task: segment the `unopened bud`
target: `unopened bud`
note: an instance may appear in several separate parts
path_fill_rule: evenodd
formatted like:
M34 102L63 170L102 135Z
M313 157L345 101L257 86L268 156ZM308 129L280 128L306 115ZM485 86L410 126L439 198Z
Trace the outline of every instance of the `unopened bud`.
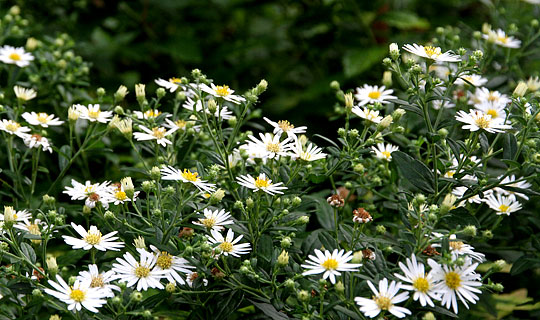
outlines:
M522 81L520 81L516 87L513 93L513 96L516 97L523 97L526 93L528 89L528 87L526 83Z
M344 94L345 102L345 106L347 109L348 110L352 109L353 105L354 107L354 103L353 94L351 92Z
M117 101L122 101L129 92L128 91L127 87L121 84L117 90L114 95L114 99Z
M166 286L165 288L168 293L174 293L176 291L176 287L175 283L171 282L169 282Z
M152 167L149 173L151 178L155 180L159 180L161 176L161 172L159 167L155 166L153 167Z
M278 256L277 263L279 267L284 267L284 266L288 265L289 261L289 255L284 249L281 254Z
M392 78L392 72L390 71L385 71L383 74L382 80L382 84L388 87L391 87L393 83Z
M309 292L305 290L301 290L297 292L297 297L299 300L304 302L309 300L310 296Z
M472 225L467 225L463 230L463 234L464 234L471 237L475 237L477 233L477 229L476 226Z
M106 92L104 88L101 87L97 89L96 92L96 93L98 97L102 97L104 96Z

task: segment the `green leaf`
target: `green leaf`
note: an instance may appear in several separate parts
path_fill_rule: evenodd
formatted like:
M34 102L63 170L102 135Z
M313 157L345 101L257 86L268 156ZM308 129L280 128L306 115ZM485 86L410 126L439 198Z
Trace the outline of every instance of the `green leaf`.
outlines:
M392 158L400 170L402 176L410 182L414 186L425 192L430 193L434 192L433 182L434 178L433 174L429 168L423 163L400 151L394 151L392 154Z
M32 263L35 263L36 261L36 256L33 248L28 244L24 242L19 246L21 246L21 250L24 256L29 259Z
M505 135L504 133L503 146L503 159L506 159L513 160L517 152L518 147L517 145L517 141L514 135L510 133L506 133Z
M319 198L315 196L308 196L305 198L312 200L316 203L316 209L315 213L319 222L324 229L330 230L334 230L334 215L332 207L328 204L324 198Z
M58 265L70 265L75 264L89 251L81 250L70 250L66 253L63 253L57 257L57 261Z
M347 316L353 319L360 320L361 318L354 312L342 306L338 305L334 307L334 311L335 310L346 315Z
M59 153L58 162L59 160L59 169L62 170L67 166L72 155L71 154L71 149L69 145L65 145L60 148Z
M391 11L384 15L381 19L385 22L390 26L395 27L399 29L429 29L430 25L429 21L425 19L420 17L413 12L401 11Z
M289 317L283 313L276 310L274 306L268 303L261 303L248 299L255 306L259 309L267 316L274 320L284 320L289 319Z
M540 265L540 259L532 256L527 255L523 255L514 262L513 264L510 272L512 276L519 274L525 271Z
M272 258L273 246L272 238L269 235L265 234L261 236L257 252L259 256L268 262L270 262Z
M369 47L371 48L357 49L353 49L346 52L343 58L343 65L345 76L349 78L360 74L369 69L374 65L379 63L384 58L387 53L387 47Z
M482 150L485 153L487 153L489 149L489 141L486 135L482 132L479 136L479 139Z

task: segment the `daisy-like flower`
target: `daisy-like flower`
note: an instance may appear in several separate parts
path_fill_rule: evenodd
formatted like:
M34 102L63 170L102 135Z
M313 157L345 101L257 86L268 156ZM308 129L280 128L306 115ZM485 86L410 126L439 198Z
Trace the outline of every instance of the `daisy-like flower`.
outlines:
M26 112L22 114L22 116L29 124L34 125L38 125L44 127L52 126L56 126L60 125L64 123L64 121L62 121L58 118L57 117L56 119L54 114L41 113L37 113L32 111L33 112Z
M442 295L441 304L448 309L453 308L454 313L458 314L458 305L457 298L469 309L467 301L475 304L479 297L475 294L480 294L481 292L477 287L481 286L482 284L480 275L475 273L475 270L478 265L478 262L473 264L471 259L466 259L465 264L461 266L450 267L446 265L441 266L432 259L428 259L428 264L432 269L431 273L434 279L437 283L435 286L435 291Z
M190 268L191 269L196 268L189 265L189 263L186 259L179 257L174 256L165 251L161 251L156 247L150 244L150 248L153 252L156 257L156 262L154 270L161 271L166 271L165 276L168 281L174 283L176 282L182 285L187 283L180 275L179 272L186 274L191 272Z
M113 184L114 188L115 189L111 189L111 192L110 197L113 203L116 205L122 204L129 201L135 201L140 192L141 191L137 191L133 192L133 199L129 198L126 193L125 189L125 185L121 183Z
M326 154L322 152L322 149L313 145L310 142L305 151L304 150L302 145L300 141L296 139L294 146L292 149L293 153L288 154L294 159L300 159L306 161L314 161L326 158Z
M488 80L480 75L476 74L469 74L465 75L461 75L457 80L456 78L455 84L459 86L472 85L476 87L480 87L484 85L488 82Z
M74 310L81 311L82 307L83 307L92 312L97 313L99 308L106 304L106 300L104 299L106 296L104 291L96 288L91 288L85 283L83 283L79 280L75 280L74 286L69 286L62 278L60 275L56 275L57 282L50 280L47 282L56 290L52 290L47 288L44 291L48 294L55 297L68 305L68 310Z
M74 105L78 112L81 119L85 119L94 122L106 123L110 121L113 115L113 111L100 111L100 104L89 104L88 107L83 105L78 104Z
M296 127L288 121L286 120L280 120L277 122L275 122L265 117L263 119L268 123L274 128L273 132L275 136L281 136L282 133L286 133L289 138L294 138L298 137L296 135L301 133L305 133L307 129L307 127L306 126Z
M113 290L117 291L121 291L119 287L110 283L114 278L115 275L114 271L110 270L109 271L100 273L96 264L92 264L88 266L89 271L81 271L77 277L77 280L84 286L89 288L93 288L97 289L102 290L104 297L111 298L115 296Z
M283 187L281 182L273 184L271 180L263 173L260 173L256 179L249 174L237 177L237 182L241 185L247 188L251 189L255 192L260 190L265 192L271 195L280 194L284 193L280 190L285 190L288 188L284 186Z
M454 103L444 100L432 100L432 105L435 110L438 110L442 108L448 109L453 108L456 106Z
M456 120L457 120L466 124L462 126L462 129L467 129L471 131L485 130L487 132L491 133L495 133L504 132L505 129L511 129L512 127L504 123L504 119L498 118L494 119L489 115L481 111L477 110L470 110L468 114L464 110L459 110L456 115Z
M33 89L29 89L22 87L18 86L14 86L14 92L16 96L19 100L28 101L33 99L37 96L37 92Z
M401 285L401 288L405 290L414 291L413 300L416 301L420 300L420 303L423 307L427 304L434 307L433 299L436 300L440 300L440 296L434 291L434 280L430 273L426 273L425 270L424 264L417 262L415 254L413 254L410 259L406 258L406 265L399 261L399 265L404 275L399 274L395 274L396 277L408 284L406 285Z
M140 119L152 119L157 117L163 113L157 109L150 109L144 112L138 111L133 111L133 112L139 120ZM167 117L172 116L170 115L166 115Z
M490 42L495 43L495 44L503 47L512 48L520 48L521 44L521 40L517 39L512 36L508 36L502 29L501 29L494 30L490 30L486 35L486 33L482 35L482 37Z
M128 252L124 253L123 258L115 258L118 263L114 263L112 270L117 274L113 277L121 282L127 282L126 286L131 287L137 284L136 289L138 291L144 290L145 291L149 288L153 288L164 289L164 286L160 283L160 279L164 278L167 272L163 270L159 270L154 267L157 261L157 256L143 249L137 249L140 255L140 261L136 261L132 254Z
M377 87L379 86L372 86L365 84L361 89L359 86L356 90L355 98L359 101L359 106L363 106L367 104L371 104L378 103L385 104L389 103L388 99L396 99L396 96L392 96L393 90L391 89L386 90L385 86Z
M137 141L143 141L156 140L156 142L164 147L168 144L172 144L172 142L165 137L175 132L178 129L174 127L168 130L163 127L154 127L151 129L139 124L139 128L144 132L137 132L133 133L133 135Z
M26 146L30 148L37 148L41 147L43 151L49 151L47 152L52 153L52 149L48 139L38 134L33 134L31 135L27 135L23 137L23 140Z
M311 260L306 260L306 264L300 265L304 268L309 270L303 272L302 275L311 275L323 273L323 279L330 278L330 283L335 284L336 282L336 277L341 275L340 271L343 272L352 272L357 271L363 264L357 264L347 263L353 258L352 251L345 252L345 250L340 250L336 249L332 252L326 249L324 253L320 250L316 249L314 251L315 255L310 255L307 257Z
M203 109L203 105L200 99L195 101L189 97L188 97L185 103L183 104L183 108L184 108L193 112L200 113ZM216 110L213 115L217 118L219 118L227 120L232 118L233 114L234 113L227 108L228 107L223 106L219 106ZM211 114L210 110L207 109L209 108L205 108L205 110L207 114Z
M74 249L78 249L89 250L93 248L98 250L103 251L109 250L118 251L124 246L124 242L115 242L119 238L114 236L118 231L114 231L109 233L103 236L96 226L91 226L88 231L83 227L72 222L71 225L75 230L83 239L79 239L74 237L63 235L64 241Z
M524 189L528 189L532 187L532 185L528 182L524 180L516 182L515 183L516 179L515 175L511 175L504 178L500 183L505 186L510 187ZM518 192L511 191L500 187L496 187L498 188L494 188L495 191L501 194L509 196L510 195L514 195L518 197L522 198L526 200L529 200L529 198L526 194Z
M374 146L371 147L372 151L374 152L376 157L382 160L389 161L393 160L392 159L391 153L400 149L398 147L391 144L378 143L376 147Z
M25 126L21 126L18 122L11 120L2 119L0 123L0 130L4 131L12 135L14 134L15 135L21 138L24 138L31 130L30 128Z
M4 206L4 214L0 214L0 221L6 221L19 222L32 219L32 217L31 213L26 210L22 210L20 211L14 210L12 206Z
M490 194L484 200L488 205L491 209L495 210L497 215L505 214L509 216L511 212L512 213L521 210L522 208L521 204L517 201L514 195L506 196L499 194L496 195Z
M62 192L71 196L71 200L85 200L85 205L93 209L99 201L106 209L108 207L108 203L112 202L111 195L112 191L115 187L110 186L110 182L106 181L100 184L98 183L93 184L89 181L86 181L85 184L82 184L73 179L71 182L73 187L66 187L66 190Z
M481 263L485 260L485 255L482 253L474 251L474 247L459 240L457 238L455 234L448 235L449 243L449 248L452 255L452 259L455 260L461 256L465 256L477 261ZM442 233L432 232L434 239L441 240L445 237ZM435 248L441 247L441 244L435 243L431 246Z
M439 62L458 62L462 59L457 55L454 54L448 51L443 54L440 47L426 46L419 45L414 43L415 44L407 44L403 46L403 49L409 52L418 56Z
M201 84L200 87L203 91L213 96L218 98L222 98L227 101L231 102L235 104L239 104L246 99L238 95L234 95L234 90L232 90L226 85L221 86L217 86L212 83L211 82L211 87L205 84Z
M16 48L8 45L4 45L0 50L0 61L1 61L7 64L14 64L20 67L25 67L29 65L34 59L33 55L29 53L25 52L25 50L21 47Z
M475 105L475 109L481 111L485 114L490 115L492 119L500 119L504 121L506 117L505 107L500 105L496 105L489 103L487 103L483 102L483 103Z
M287 153L290 149L290 145L287 143L291 142L292 138L288 137L284 140L280 141L280 135L273 135L269 133L261 133L259 134L261 141L252 135L248 136L251 141L248 141L248 145L251 144L250 148L264 150L264 158L268 158L271 159L275 158L279 158L279 156L287 156Z
M182 171L171 166L167 166L161 169L162 179L165 180L181 181L184 183L190 183L197 187L200 191L205 192L213 192L215 189L215 184L209 183L201 179L197 172L192 172L186 168L182 173Z
M402 288L401 283L397 283L393 280L388 286L388 279L385 278L379 281L379 290L368 280L367 282L374 295L369 299L361 297L356 297L355 301L360 307L360 311L364 313L365 316L373 318L380 314L383 311L387 311L399 318L403 318L407 315L411 314L410 310L403 307L399 307L395 305L408 299L409 297L408 292L403 292L398 294L399 290Z
M155 81L156 84L170 91L171 93L176 91L179 87L183 88L182 87L181 79L179 78L173 77L166 80L160 78L156 80Z
M506 107L506 105L512 101L507 95L503 94L498 91L492 91L484 87L476 88L475 93L470 96L469 103L476 105L484 104L485 103L490 104L496 106Z
M194 225L204 226L204 227L218 231L219 231L225 228L223 226L227 225L234 224L233 220L230 221L231 215L223 209L219 210L215 210L213 211L209 209L205 208L203 212L205 218L199 218L197 222L193 222Z
M207 236L208 240L211 244L216 245L221 250L221 254L226 256L230 255L236 257L240 255L249 253L251 250L249 243L237 243L242 239L243 235L239 235L235 240L234 237L234 232L229 228L225 237L224 237L221 232L213 229L210 229L211 236Z
M351 110L352 112L361 118L365 119L374 123L378 124L382 121L383 117L379 115L379 111L372 110L367 108L368 107L361 108L358 106L354 106Z

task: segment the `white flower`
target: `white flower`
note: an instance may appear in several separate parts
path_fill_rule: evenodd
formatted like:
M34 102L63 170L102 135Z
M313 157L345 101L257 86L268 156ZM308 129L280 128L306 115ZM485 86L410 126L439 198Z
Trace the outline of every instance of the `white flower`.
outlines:
M22 87L18 86L14 86L13 89L17 98L21 100L28 101L33 99L37 96L37 92L33 89L29 89Z
M248 143L249 148L258 149L262 151L260 152L264 155L263 158L276 159L280 156L287 156L289 151L291 147L288 143L292 141L292 138L288 137L282 141L280 141L280 135L273 135L270 133L259 133L261 140L258 139L252 135L249 136L250 141Z
M310 260L306 260L306 264L300 265L304 268L309 270L303 272L302 275L311 275L323 273L323 279L330 278L330 282L335 285L336 281L336 277L341 275L340 271L343 272L351 272L358 271L362 264L357 264L347 263L353 258L352 251L345 252L345 250L334 249L332 253L326 249L324 253L320 250L316 249L314 251L315 255L307 255Z
M139 120L140 119L152 119L157 117L163 113L157 109L150 109L144 112L144 113L140 111L133 111L133 112ZM165 116L169 117L173 115L168 114Z
M211 82L211 87L210 87L205 84L201 84L200 87L203 91L210 94L215 97L222 98L228 101L237 104L239 104L246 99L242 97L237 95L234 95L234 90L232 90L226 85L221 86L217 86L212 83Z
M230 221L231 215L223 209L219 210L215 210L213 211L209 209L205 208L203 212L204 212L204 218L199 218L197 222L193 222L194 226L195 225L203 226L209 229L213 229L217 231L221 230L225 227L222 227L226 225L234 224L233 220Z
M504 129L509 129L513 128L509 125L504 124L505 120L500 118L492 119L491 115L485 114L484 112L477 110L471 110L467 114L464 110L459 110L456 115L456 120L467 124L462 126L462 129L467 129L471 131L477 131L482 129L488 132L493 133L504 132Z
M490 115L492 119L501 119L503 122L506 118L506 116L505 107L497 104L493 104L484 102L483 103L475 105L475 109L481 111L485 114Z
M37 113L32 111L33 112L26 112L22 114L22 116L29 124L34 125L39 125L43 127L53 126L57 126L62 124L65 123L58 118L57 117L56 119L54 114L41 113Z
M30 148L38 148L40 147L45 151L52 153L52 149L48 139L38 134L34 134L30 135L30 134L23 137L23 140L26 146Z
M140 192L138 191L133 192L133 199L129 198L126 193L124 184L120 183L121 184L117 184L114 188L110 190L110 195L109 197L114 204L117 205L122 204L125 202L131 201L135 201Z
M62 192L71 196L71 200L85 200L85 205L93 209L99 201L106 209L108 207L108 203L114 201L111 198L111 194L114 187L109 185L110 183L108 180L100 184L98 183L93 184L88 181L86 181L84 185L72 179L71 182L73 187L66 187L66 190Z
M456 78L455 84L459 86L470 85L474 85L472 86L479 87L485 85L488 81L488 80L480 75L476 74L467 74L465 75L461 75L457 80Z
M516 182L515 183L516 179L515 175L511 175L504 178L500 183L502 185L509 187L524 189L528 189L532 187L532 185L525 180L520 181ZM529 197L525 194L518 192L511 191L500 187L496 187L498 188L494 188L495 191L504 195L514 195L522 198L529 201Z
M382 160L389 161L393 160L392 159L391 153L400 149L398 147L391 144L378 143L376 147L374 146L371 147L372 151L374 152L376 157Z
M141 141L156 140L156 142L164 147L168 144L172 144L172 142L165 137L175 132L178 128L174 127L168 130L163 127L154 127L150 129L140 124L138 128L145 132L138 132L132 133L137 141Z
M379 86L372 86L365 84L362 88L358 87L356 89L355 99L359 101L359 106L363 106L367 104L371 104L378 103L385 104L390 103L385 100L392 99L396 99L396 96L392 96L393 90L391 89L386 90L385 86L377 87Z
M446 100L432 100L432 105L435 110L438 110L442 108L440 107L447 108L454 108L456 105L452 102L450 102Z
M511 102L511 100L508 96L497 91L491 91L484 87L480 87L475 90L475 93L470 96L469 103L476 105L484 104L485 103L490 104L496 106L506 107L507 104Z
M91 226L88 231L83 227L72 222L71 225L83 239L79 239L74 237L63 235L64 241L75 249L80 249L89 250L93 248L102 251L110 250L114 251L118 251L124 246L124 242L114 242L119 238L114 236L118 231L114 231L109 233L103 236L96 226Z
M201 101L201 100L194 101L190 98L188 97L186 101L182 106L184 108L197 113L201 112L203 109L203 105ZM222 106L218 106L216 110L213 115L217 118L219 118L227 120L232 118L233 114L234 113L227 108L228 107ZM205 108L205 112L208 114L211 114L210 110L207 109L209 108Z
M406 283L410 283L410 285L401 285L401 288L405 290L414 291L413 300L416 301L420 300L420 304L424 307L427 304L434 307L432 299L437 300L441 300L438 294L434 292L434 281L431 273L426 273L425 270L424 264L418 263L414 254L412 254L411 259L407 258L406 261L406 265L399 261L399 266L404 274L405 275L397 274L396 272L395 276Z
M314 161L326 158L326 154L322 152L322 149L310 143L304 152L302 144L299 140L296 140L294 146L292 149L293 153L288 154L294 159L300 159L306 161Z
M207 192L213 192L215 189L215 184L209 183L201 179L197 172L192 172L186 168L182 173L182 171L171 166L167 166L161 169L162 179L164 180L181 181L184 183L190 183L197 187L200 191Z
M168 281L173 283L177 282L182 285L187 282L180 276L178 272L184 273L186 274L192 271L188 269L196 268L189 265L189 263L186 259L179 257L174 256L165 251L161 251L156 247L150 244L150 248L153 252L156 257L156 262L154 270L161 271L166 271L165 276Z
M81 119L85 119L94 122L96 121L102 123L107 123L113 115L113 111L100 111L100 104L93 104L95 105L89 104L88 107L78 104L74 106L78 112Z
M236 257L240 255L249 253L251 250L249 243L237 243L242 239L243 235L239 235L235 240L234 237L234 232L229 228L225 237L218 231L211 229L211 236L207 236L209 243L216 245L221 250L222 254L226 256L230 255Z
M503 47L512 48L519 48L521 45L521 40L517 39L512 36L508 36L502 29L497 29L496 31L492 30L490 30L487 34L483 34L482 37L490 42L495 43L495 44Z
M491 209L495 210L497 215L505 214L509 216L511 212L512 213L521 210L522 208L521 204L517 201L514 195L506 196L499 194L496 195L490 194L484 200L488 205Z
M4 45L0 50L0 61L1 61L7 64L15 64L19 67L25 67L29 65L34 59L33 55L29 53L25 52L25 50L21 47L16 48L8 45Z
M69 286L62 278L60 275L56 275L57 282L50 280L47 282L56 290L52 290L47 288L44 290L46 293L55 297L68 305L68 310L75 309L80 312L83 307L92 312L97 313L99 308L106 304L106 300L104 299L106 296L104 291L96 288L91 288L85 283L76 280L73 286Z
M16 221L18 222L32 219L32 217L31 213L26 210L17 211L12 208L14 207L8 206L4 206L4 214L0 214L0 221Z
M49 226L44 222L39 219L35 219L32 223L29 219L26 219L14 225L14 228L18 228L17 229L26 231L31 234L36 235L41 235L41 230L50 230L53 226ZM36 240L34 241L38 241L37 244L41 240Z
M372 110L365 107L362 109L358 106L354 106L351 110L352 112L361 118L365 119L377 124L381 122L383 118L382 116L379 116L379 111Z
M367 281L368 285L374 294L371 299L360 297L355 298L356 303L360 306L360 311L364 313L365 316L372 318L376 317L382 311L387 311L399 318L403 318L407 315L411 315L411 311L403 307L399 307L395 305L408 299L409 297L408 292L404 292L397 294L401 288L401 283L397 283L393 280L388 286L388 279L385 278L379 281L379 290L377 290L370 280Z
M284 185L283 187L281 182L274 184L272 182L264 173L260 173L256 180L249 174L237 177L237 182L241 185L247 188L251 189L255 192L261 190L271 195L279 194L283 194L282 190L288 189Z
M474 251L474 247L459 240L457 238L455 234L448 235L449 244L449 248L452 255L452 259L455 260L463 255L468 257L479 262L485 261L485 255L482 253ZM441 233L433 232L434 239L441 240L445 236ZM432 245L433 248L441 247L441 244L437 243Z
M460 57L448 51L444 53L441 53L441 48L439 47L428 46L424 46L416 44L407 44L403 46L403 49L418 56L436 61L437 62L457 62L462 61Z
M296 127L288 121L286 120L280 120L277 122L275 122L265 117L263 119L268 123L274 128L273 132L275 136L281 136L282 133L286 133L289 138L296 138L296 135L301 133L305 133L307 128L306 126Z
M474 288L481 286L480 275L474 272L479 263L472 264L472 259L466 259L463 266L450 267L446 265L442 266L433 260L428 258L428 263L432 270L431 272L434 279L437 283L435 287L436 292L442 295L441 304L448 309L453 308L454 313L458 314L458 306L457 297L468 308L467 300L468 301L474 304L480 299L475 293L481 294L480 289Z
M104 296L110 298L116 296L112 290L121 291L119 287L110 283L114 278L115 274L114 271L110 270L109 271L100 273L96 264L92 264L88 266L89 271L81 271L77 277L77 280L84 286L89 288L93 288L102 290Z
M4 131L12 135L14 134L15 135L21 138L23 138L27 136L27 132L30 132L31 130L30 128L23 126L21 126L18 122L11 120L2 119L0 123L0 130Z
M143 290L145 291L149 288L153 288L164 289L164 286L160 283L160 279L164 277L167 273L167 271L155 269L154 267L157 261L157 257L153 254L143 249L137 249L140 255L140 260L138 263L130 252L126 252L123 256L123 258L115 258L118 263L114 263L112 270L116 273L115 278L122 282L127 282L126 286L131 287L137 284L136 290L139 291Z
M166 80L160 78L156 80L155 79L155 83L162 87L169 90L171 93L176 91L179 87L182 87L181 79L173 77Z

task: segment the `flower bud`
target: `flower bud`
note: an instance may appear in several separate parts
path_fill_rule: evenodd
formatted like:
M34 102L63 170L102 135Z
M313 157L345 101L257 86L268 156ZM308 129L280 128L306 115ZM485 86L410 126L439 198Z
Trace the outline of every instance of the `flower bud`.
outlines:
M227 121L229 125L229 126L233 127L236 126L237 122L237 120L236 116L231 116Z
M34 51L39 45L39 41L32 37L28 38L25 46L28 51Z
M340 90L340 85L338 81L335 80L330 83L330 88L334 90Z
M284 249L280 255L279 255L277 260L277 264L279 267L283 267L287 265L288 265L289 261L289 255Z
M154 181L150 181L146 180L147 181L143 181L141 184L142 189L147 193L155 188L155 184Z
M68 119L71 121L75 121L79 118L80 114L80 113L77 108L73 104L68 110Z
M385 234L386 232L387 231L385 226L381 225L377 225L376 228L376 232L380 234Z
M140 302L141 301L143 297L142 293L137 291L133 291L130 296L131 299L136 302Z
M345 101L345 107L350 111L354 105L354 101L352 93L349 92L344 95Z
M146 103L145 90L145 85L143 84L137 84L135 85L136 97L137 101L141 104L143 104L145 101Z
M101 98L102 97L104 96L106 92L104 88L101 87L97 89L96 92L97 96Z
M35 297L43 297L43 295L41 291L42 290L35 288L37 289L33 289L32 294Z
M169 282L166 286L165 288L168 293L174 293L176 291L176 287L175 283L171 282Z
M383 74L382 80L382 84L388 87L391 87L393 83L392 78L392 72L390 71L385 71Z
M467 225L463 230L463 234L464 234L471 237L475 237L477 233L477 229L476 226L472 225Z
M132 244L136 247L134 248L142 249L146 249L145 240L142 236L138 236L138 237L134 239L134 243Z
M305 290L301 290L297 292L297 298L301 301L305 302L309 300L310 296L309 292Z
M161 176L161 172L159 167L155 166L153 167L152 167L149 173L150 177L155 180L159 180Z
M493 263L492 268L494 272L499 272L504 269L505 265L506 267L507 265L505 261L506 260L499 259Z
M252 198L250 197L248 197L245 202L246 203L246 207L249 209L253 208L254 206L254 202Z
M340 281L338 281L335 285L334 287L337 292L341 294L343 294L345 290L344 284Z
M440 210L441 214L446 214L453 208L457 198L456 196L450 193L446 195L441 205Z
M304 215L299 217L298 217L296 221L296 224L303 225L307 225L305 224L309 223L309 216Z
M118 305L122 304L122 300L121 296L116 296L112 298L112 302L114 305Z
M58 272L58 267L57 262L55 257L51 256L47 258L46 259L46 263L48 272L54 275L55 274Z
M355 263L356 264L361 263L363 259L363 255L362 251L357 251L353 253L353 257L351 261L351 263Z
M291 238L289 237L285 237L281 240L280 244L282 248L289 248L291 246L292 242Z
M422 318L422 320L436 320L436 319L435 315L431 312L427 312L427 314L426 312Z
M51 315L49 318L49 320L60 320L62 319L59 315L55 314L56 315Z
M398 43L391 43L389 46L389 52L390 56L393 60L397 60L399 57L400 53L399 46L396 44Z
M538 20L536 19L532 19L530 22L531 27L535 28L539 28L538 27L540 24Z
M258 95L259 95L266 91L268 86L268 82L264 79L262 79L256 87L255 90L256 91L255 94Z
M76 280L77 280L76 276L70 276L68 279L68 284L71 286L73 286Z
M47 194L45 194L42 198L43 202L48 205L53 205L55 202L55 198L51 196L50 196Z
M381 131L387 128L392 124L393 120L393 119L392 115L386 115L377 126L377 130Z
M217 104L215 100L214 99L210 99L207 104L208 111L212 114L216 113L217 109Z
M383 61L382 60L384 66L387 67L391 67L392 63L392 60L388 58L384 58Z
M290 288L288 289L293 289L295 288L295 284L294 280L290 279L286 279L284 283L285 287Z
M513 93L513 96L516 97L523 97L526 93L528 89L528 87L526 83L522 81L520 81L516 87Z

